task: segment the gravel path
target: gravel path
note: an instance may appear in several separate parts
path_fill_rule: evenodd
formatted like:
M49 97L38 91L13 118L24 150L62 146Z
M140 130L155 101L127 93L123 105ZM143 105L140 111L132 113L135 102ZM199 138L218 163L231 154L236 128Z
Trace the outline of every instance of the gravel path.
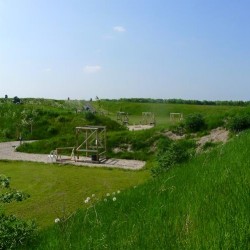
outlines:
M13 141L11 142L6 142L0 143L0 160L11 160L24 161L41 162L50 164L52 163L52 159L46 154L33 154L17 152L16 153L15 148L21 143L18 141ZM58 164L69 164L81 166L98 167L103 167L118 168L136 170L143 168L145 166L145 162L143 161L132 160L118 159L109 159L104 162L97 164L99 163L83 162L89 160L89 158L82 157L78 162L67 160L63 160L63 162L55 162Z

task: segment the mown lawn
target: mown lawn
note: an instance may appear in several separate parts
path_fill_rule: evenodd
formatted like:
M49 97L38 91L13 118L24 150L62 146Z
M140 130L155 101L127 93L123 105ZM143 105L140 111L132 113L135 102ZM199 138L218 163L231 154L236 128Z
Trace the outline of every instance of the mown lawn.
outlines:
M19 203L17 202L5 205L4 206L5 211L10 214L14 214L23 219L35 219L40 227L44 227L54 223L54 218L67 216L79 208L85 206L84 200L88 196L94 194L99 197L105 196L107 192L113 192L119 190L123 190L129 187L145 182L150 176L149 172L145 171L129 171L114 169L95 168L85 167L79 167L67 165L62 166L58 165L37 163L25 162L20 162L0 161L0 173L12 178L11 179L11 186L19 190L26 192L32 196L28 199Z

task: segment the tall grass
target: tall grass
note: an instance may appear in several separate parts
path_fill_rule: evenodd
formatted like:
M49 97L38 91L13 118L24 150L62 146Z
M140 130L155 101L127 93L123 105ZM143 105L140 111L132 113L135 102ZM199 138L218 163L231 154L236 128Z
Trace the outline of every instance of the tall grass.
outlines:
M57 223L52 227L42 232L38 243L29 249L136 249L249 249L250 237L250 211L249 207L250 201L250 165L249 150L250 130L234 138L228 143L206 154L198 156L188 163L177 166L169 171L165 175L120 194L115 194L116 202L109 198L107 202L102 199L98 202L90 205L88 209L78 211L73 218L64 223Z

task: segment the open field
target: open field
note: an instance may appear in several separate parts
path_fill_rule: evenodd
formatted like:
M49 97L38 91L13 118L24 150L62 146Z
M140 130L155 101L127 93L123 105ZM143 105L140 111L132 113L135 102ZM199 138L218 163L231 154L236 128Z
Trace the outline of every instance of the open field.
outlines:
M167 103L168 104L162 103L138 103L119 101L115 102L109 101L101 101L100 103L101 109L105 110L112 119L116 120L116 113L119 111L127 112L129 115L129 121L131 125L136 124L140 124L142 117L142 112L152 112L155 114L157 126L162 127L169 127L174 123L170 119L169 113L183 113L184 118L191 113L200 113L204 115L211 123L211 127L214 119L218 119L226 113L224 112L237 112L246 109L245 107L226 106L204 105L171 104ZM98 103L95 103L95 106L98 107Z
M148 171L129 171L113 169L92 168L71 166L69 165L66 166L27 162L18 162L0 161L0 173L5 175L11 177L11 185L17 189L28 193L32 196L23 202L17 203L5 204L4 207L8 213L12 213L24 219L35 219L39 226L44 227L53 224L55 218L67 215L84 206L84 199L88 196L94 194L99 197L106 195L109 191L111 193L118 190L123 190L132 186L145 182L149 177Z

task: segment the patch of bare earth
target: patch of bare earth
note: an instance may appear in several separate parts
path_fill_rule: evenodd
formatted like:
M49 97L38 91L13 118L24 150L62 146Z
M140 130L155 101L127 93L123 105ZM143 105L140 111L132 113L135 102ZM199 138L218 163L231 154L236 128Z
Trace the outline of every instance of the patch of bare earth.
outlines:
M217 143L219 142L226 143L228 141L229 135L229 131L228 131L223 128L220 127L212 130L211 130L209 135L204 136L200 138L197 142L198 148L197 146L197 151L198 153L207 142Z
M130 131L134 131L143 130L150 129L154 127L154 125L128 125L129 132Z
M205 144L209 142L215 143L219 143L220 142L225 143L228 141L229 135L229 131L228 131L225 129L220 127L210 131L209 135L203 136L201 138L197 138L197 152L200 152ZM167 131L164 135L173 140L177 140L184 139L185 137L185 135L180 135L176 134L171 131ZM193 134L194 137L197 137L195 136L197 135Z
M172 140L178 140L186 138L185 137L185 135L178 135L172 132L172 131L168 131L163 134Z

